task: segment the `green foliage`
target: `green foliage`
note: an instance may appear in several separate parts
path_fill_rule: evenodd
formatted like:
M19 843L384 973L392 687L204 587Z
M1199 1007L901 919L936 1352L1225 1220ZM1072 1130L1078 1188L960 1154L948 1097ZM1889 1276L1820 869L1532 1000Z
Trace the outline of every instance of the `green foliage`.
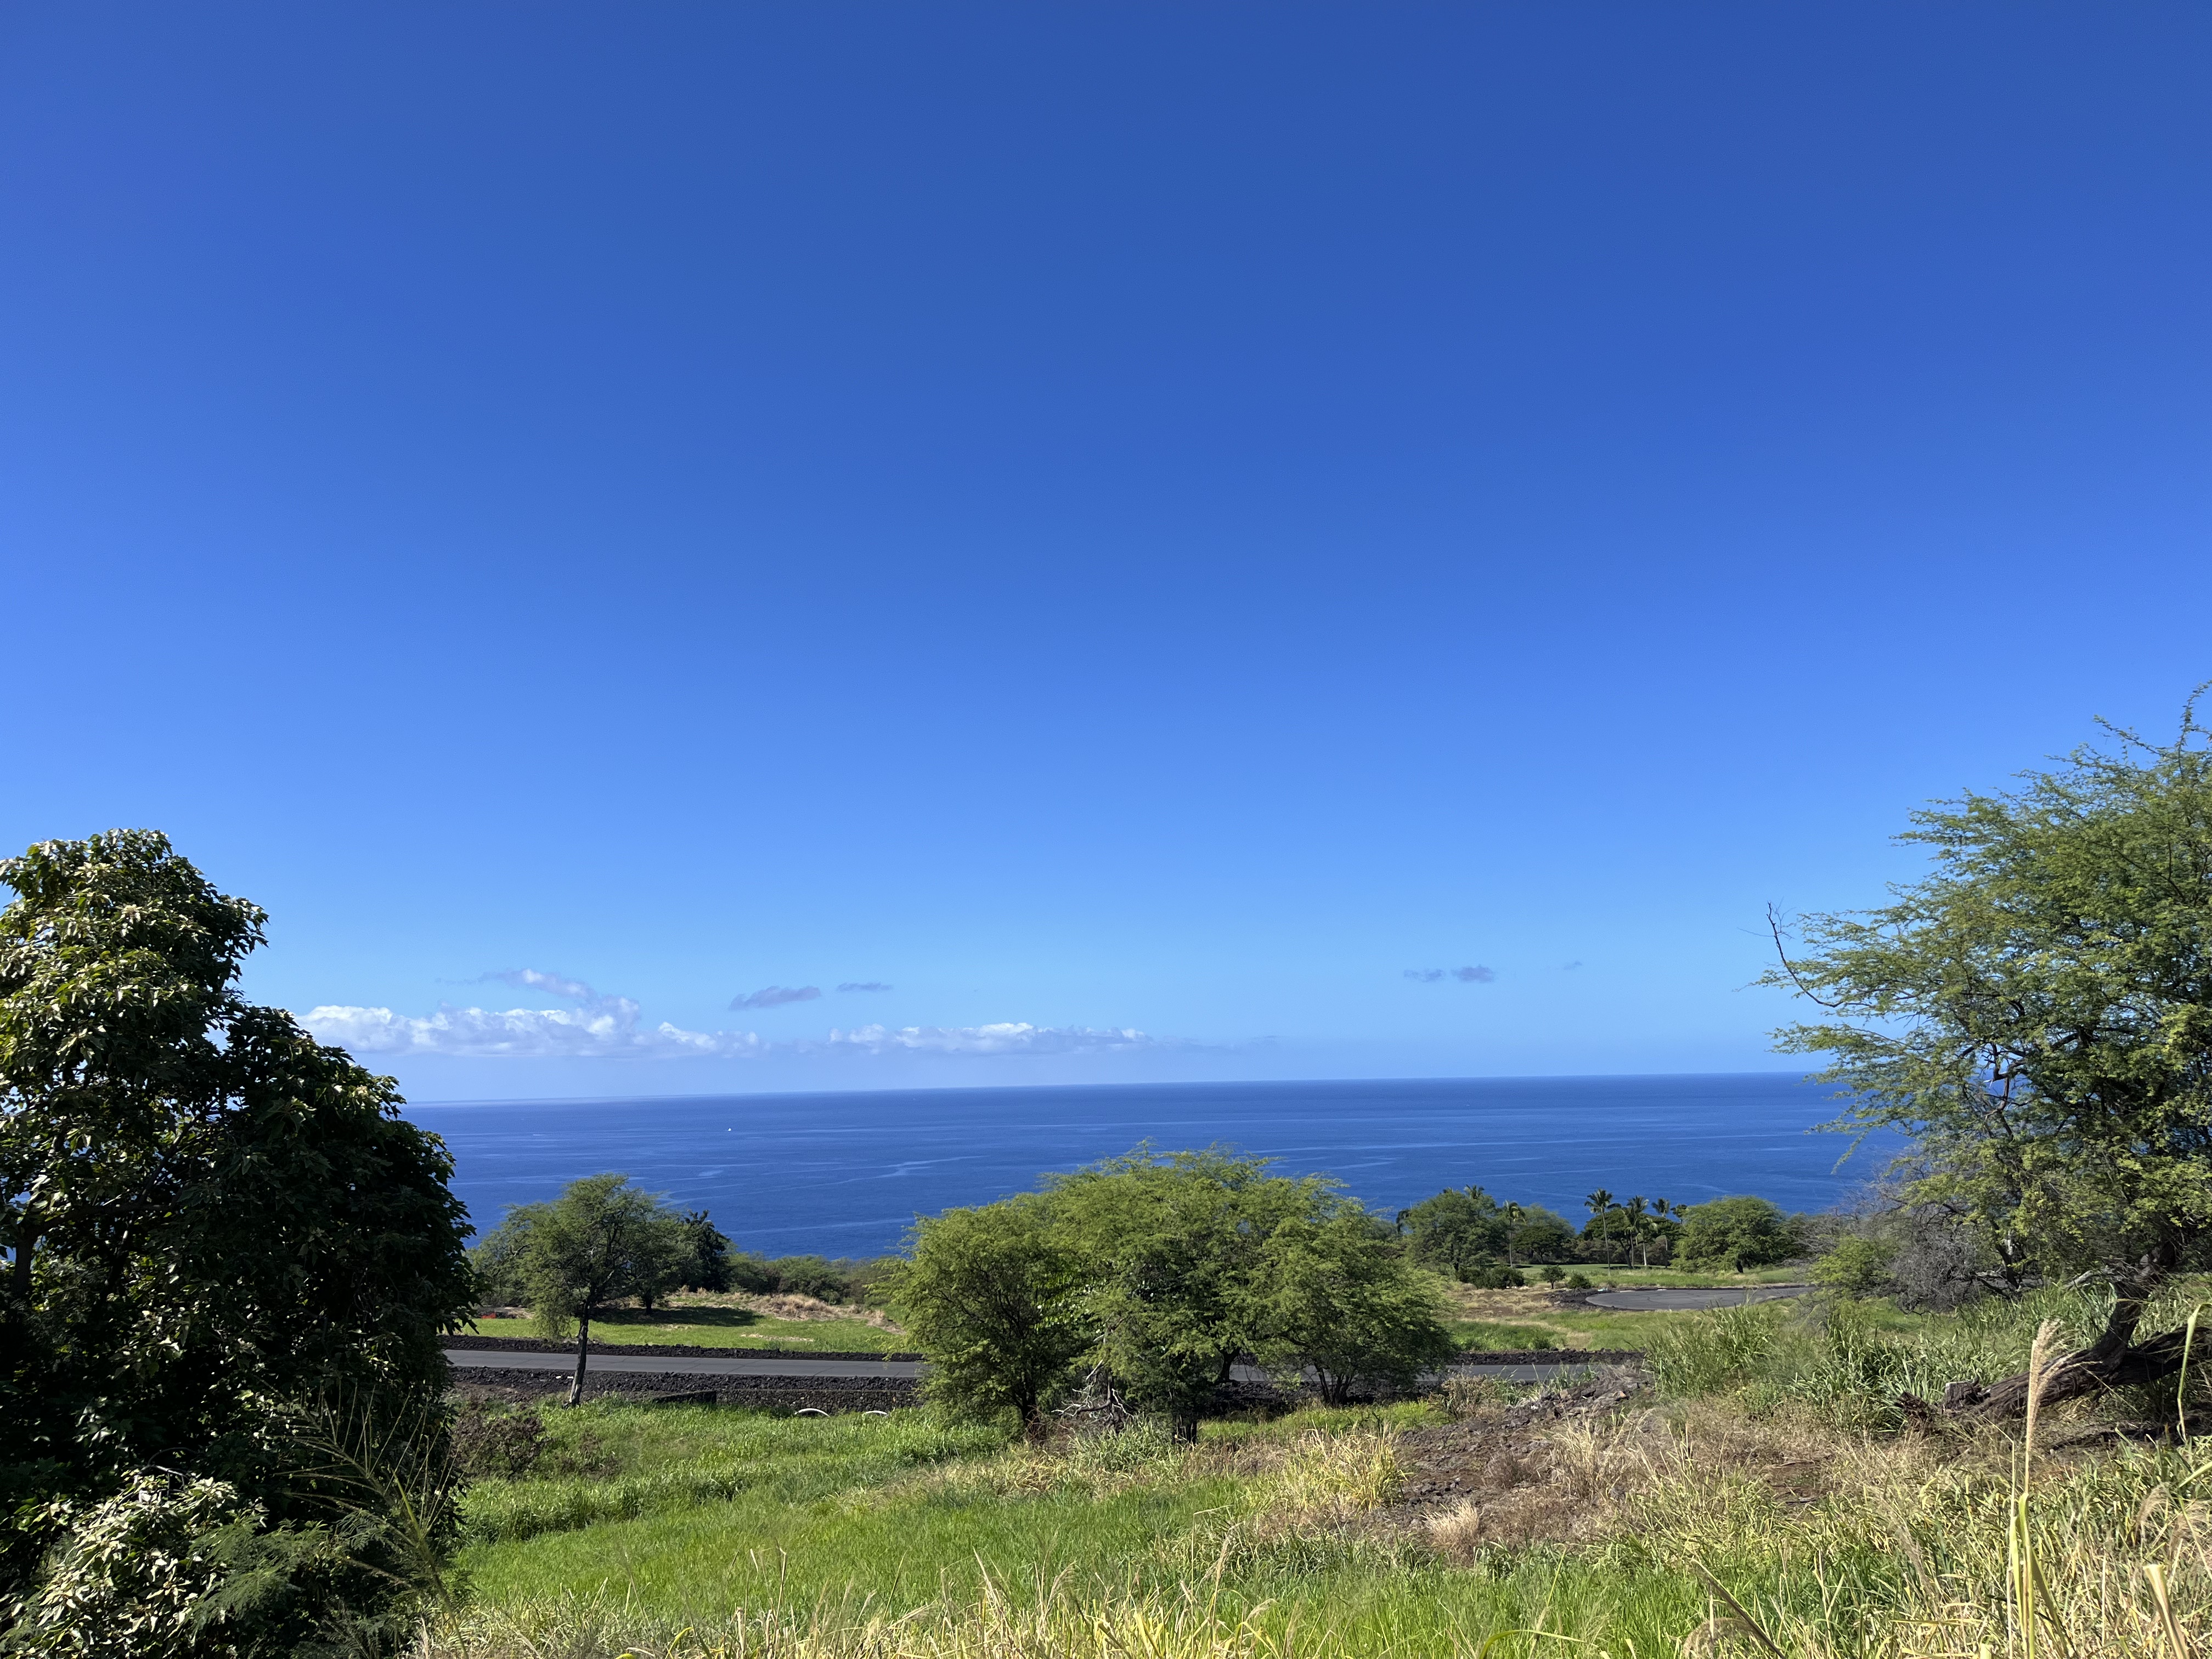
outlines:
M1340 1407L1355 1384L1409 1387L1421 1371L1449 1358L1456 1346L1445 1326L1446 1308L1429 1276L1412 1271L1395 1244L1391 1230L1352 1200L1321 1199L1311 1213L1286 1218L1267 1236L1261 1262L1261 1312L1267 1336L1256 1346L1264 1358L1314 1372L1324 1403Z
M1508 1240L1509 1250L1523 1261L1555 1261L1572 1256L1576 1231L1564 1217L1540 1205L1520 1206L1521 1216L1512 1224Z
M143 1471L156 1468L225 1486L273 1537L295 1529L327 1498L276 1407L347 1393L391 1421L431 1417L447 1378L438 1337L464 1320L476 1297L442 1144L399 1118L394 1085L307 1036L283 1012L245 1003L234 988L242 956L261 941L262 912L217 892L156 833L118 830L79 842L46 842L0 866L19 896L0 916L0 1233L10 1256L0 1297L0 1502L34 1518L3 1533L0 1594L33 1597L40 1560L104 1501L146 1505Z
M1897 1248L1891 1241L1848 1234L1838 1239L1829 1251L1815 1261L1810 1276L1815 1283L1849 1297L1863 1297L1884 1293L1892 1285L1891 1266Z
M828 1260L815 1254L768 1259L755 1253L732 1251L725 1257L730 1288L754 1294L785 1293L810 1296L826 1303L875 1305L888 1294L889 1283L902 1266L897 1257Z
M1802 945L1766 977L1811 998L1825 1015L1777 1034L1784 1048L1833 1056L1826 1078L1851 1091L1850 1126L1900 1129L1918 1140L1917 1173L1905 1198L1968 1218L1986 1238L1999 1287L2094 1274L2118 1292L2106 1345L2124 1346L2144 1303L2169 1273L2205 1260L2212 1234L2212 751L2191 707L2172 744L2154 747L2122 732L2117 754L2085 747L2005 795L1968 794L1918 813L1904 839L1931 849L1934 872L1871 912L1807 917Z
M775 1276L773 1289L784 1293L807 1296L834 1304L846 1300L850 1288L847 1273L837 1265L817 1255L782 1257L769 1264Z
M1565 1288L1571 1291L1589 1291L1592 1287L1592 1282L1586 1274L1578 1271L1569 1273L1565 1279Z
M714 1224L704 1209L684 1213L682 1217L683 1242L674 1277L679 1288L697 1291L724 1292L733 1288L728 1252L730 1241Z
M1684 1266L1715 1265L1738 1271L1788 1261L1801 1250L1801 1237L1786 1215L1768 1200L1753 1196L1733 1196L1711 1200L1689 1208L1678 1255Z
M464 1498L464 1532L479 1545L542 1538L652 1515L665 1516L745 1499L804 1505L916 1468L1003 1447L1007 1439L1002 1428L950 1424L915 1410L873 1417L794 1418L722 1408L644 1407L596 1400L580 1409L544 1414L543 1454L516 1477L488 1476L477 1481Z
M1477 1264L1504 1255L1510 1241L1510 1224L1500 1203L1478 1185L1461 1189L1447 1189L1398 1213L1397 1226L1406 1237L1413 1260L1459 1279Z
M1485 1262L1474 1264L1462 1269L1459 1275L1460 1282L1475 1288L1496 1290L1524 1287L1527 1282L1524 1275L1518 1270L1498 1262Z
M579 1361L574 1398L580 1398L591 1318L611 1304L636 1297L647 1307L679 1281L697 1238L696 1231L658 1196L637 1188L623 1175L609 1173L575 1180L551 1202L515 1206L477 1249L482 1272L520 1294L549 1337L561 1335L573 1322L578 1330Z
M1565 1270L1555 1265L1547 1265L1541 1271L1540 1276L1547 1284L1557 1285L1566 1277Z
M1136 1403L1167 1413L1185 1436L1194 1431L1198 1413L1227 1376L1237 1354L1260 1346L1273 1334L1263 1315L1266 1241L1279 1224L1312 1212L1333 1194L1325 1179L1268 1177L1264 1159L1241 1158L1217 1150L1156 1156L1143 1150L1048 1180L1055 1231L1085 1263L1085 1316L1093 1333L1093 1352Z
M1339 1401L1357 1384L1402 1384L1453 1351L1436 1285L1407 1262L1391 1229L1320 1179L1269 1176L1265 1162L1214 1151L1158 1156L1145 1149L1047 1181L1046 1192L921 1221L912 1237L913 1261L890 1279L891 1294L915 1341L933 1360L932 1394L959 1412L986 1415L1011 1409L1030 1426L1083 1362L1134 1405L1165 1413L1185 1438L1239 1356L1249 1352L1285 1370L1312 1370L1325 1397Z
M1091 1336L1079 1313L1080 1262L1056 1236L1042 1201L1031 1197L975 1208L955 1209L918 1221L910 1237L910 1261L890 1283L893 1304L914 1342L932 1358L929 1394L957 1413L986 1418L1010 1409L1025 1427L1035 1426Z

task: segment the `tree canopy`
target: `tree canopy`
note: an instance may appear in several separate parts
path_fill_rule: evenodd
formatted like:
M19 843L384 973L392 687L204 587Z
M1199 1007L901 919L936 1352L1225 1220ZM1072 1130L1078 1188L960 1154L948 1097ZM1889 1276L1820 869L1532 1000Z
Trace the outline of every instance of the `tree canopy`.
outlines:
M480 1264L511 1293L519 1292L550 1336L574 1323L577 1328L577 1363L568 1404L580 1404L586 1374L591 1319L615 1302L636 1297L647 1303L678 1283L695 1263L698 1231L686 1217L616 1172L577 1179L550 1202L514 1206L478 1248Z
M263 940L264 913L217 890L158 833L127 830L35 846L0 867L18 897L0 913L0 1237L9 1259L0 1291L0 1508L56 1518L152 1479L212 1479L276 1527L313 1512L317 1492L271 1425L282 1407L339 1395L386 1415L431 1411L447 1381L438 1339L465 1318L475 1299L447 1155L438 1139L400 1119L394 1085L310 1039L283 1012L246 1003L235 989L242 958ZM21 1582L50 1539L27 1522L0 1535L0 1596Z
M1244 1354L1285 1370L1312 1370L1324 1395L1335 1400L1357 1382L1401 1382L1451 1350L1433 1283L1408 1267L1390 1225L1338 1194L1326 1178L1270 1176L1267 1161L1218 1149L1162 1154L1144 1149L1046 1180L1043 1192L921 1221L913 1237L913 1261L896 1278L894 1298L937 1370L932 1389L969 1410L1013 1409L1030 1425L1085 1364L1136 1406L1163 1412L1185 1436Z
M918 1221L909 1240L910 1259L891 1278L892 1299L911 1337L933 1357L930 1394L957 1411L986 1416L1010 1408L1027 1431L1039 1426L1046 1407L1092 1338L1079 1313L1080 1262L1054 1231L1045 1204L1030 1195L989 1206L955 1209Z
M1769 1200L1752 1195L1719 1198L1685 1209L1679 1257L1685 1265L1723 1267L1735 1271L1786 1261L1801 1250L1802 1239L1784 1212Z
M2191 705L2173 742L2156 746L2121 731L2110 749L2084 747L2002 794L1967 793L1917 813L1904 841L1930 849L1934 871L1873 911L1807 917L1766 981L1794 988L1824 1012L1777 1033L1783 1048L1832 1056L1826 1078L1851 1091L1847 1126L1901 1129L1918 1143L1907 1201L1944 1208L1978 1231L1991 1283L2088 1277L2110 1285L2116 1299L2105 1333L2062 1368L2062 1393L2160 1374L2179 1358L2178 1344L2134 1342L2148 1301L2175 1271L2206 1264L2212 1228L2212 754ZM1990 1409L2012 1407L2021 1390L2014 1383L1991 1390Z

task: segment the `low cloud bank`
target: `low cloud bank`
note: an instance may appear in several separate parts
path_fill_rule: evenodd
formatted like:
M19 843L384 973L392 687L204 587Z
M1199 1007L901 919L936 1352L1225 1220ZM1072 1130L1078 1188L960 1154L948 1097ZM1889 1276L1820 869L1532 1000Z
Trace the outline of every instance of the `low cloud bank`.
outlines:
M848 1030L832 1030L826 1039L770 1042L750 1031L691 1031L667 1023L646 1027L635 1000L600 993L582 981L521 969L483 977L549 993L578 1005L571 1008L491 1010L444 1005L428 1016L407 1017L388 1008L331 1005L316 1006L300 1018L316 1039L365 1055L637 1059L758 1058L775 1054L824 1053L972 1055L1059 1054L1128 1050L1169 1046L1134 1029L1054 1028L1014 1021L966 1027L868 1025ZM815 987L794 992L772 987L732 1006L766 1006L818 998Z

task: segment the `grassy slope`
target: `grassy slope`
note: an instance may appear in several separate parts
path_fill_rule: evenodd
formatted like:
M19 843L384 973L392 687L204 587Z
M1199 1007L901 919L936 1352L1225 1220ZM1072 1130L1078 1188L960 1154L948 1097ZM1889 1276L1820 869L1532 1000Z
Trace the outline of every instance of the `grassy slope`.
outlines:
M1679 1395L1656 1439L1638 1417L1589 1431L1551 1430L1553 1450L1578 1471L1571 1509L1589 1522L1561 1543L1486 1542L1449 1549L1420 1528L1376 1534L1393 1430L1435 1419L1434 1407L1305 1414L1275 1425L1210 1424L1198 1449L1180 1452L1153 1431L1041 1452L914 1413L822 1420L605 1405L546 1415L560 1446L544 1478L482 1484L468 1498L479 1621L434 1650L454 1659L500 1659L539 1650L605 1656L697 1625L687 1652L736 1654L729 1620L783 1608L815 1633L796 1657L1121 1651L1087 1634L1091 1619L1133 1620L1128 1647L1173 1659L1251 1659L1295 1624L1297 1649L1346 1655L1473 1653L1499 1632L1495 1656L1557 1653L1561 1635L1618 1656L1674 1652L1715 1611L1697 1564L1717 1572L1796 1654L2009 1653L2006 1534L2014 1455L2002 1434L1983 1444L1895 1435L1884 1426L1898 1388L2017 1365L2037 1318L2055 1313L2079 1336L2096 1311L2058 1298L1950 1317L1910 1317L1870 1304L1825 1327L1790 1307L1646 1316L1660 1372ZM2077 1638L2108 1633L2112 1651L2162 1652L2142 1563L2166 1561L2185 1626L2197 1629L2212 1591L2212 1520L2191 1497L2207 1479L2200 1458L2179 1449L2045 1456L2032 1528L2058 1619ZM896 1639L839 1633L866 1617L917 1614ZM1016 1642L992 1633L1025 1607L1052 1638ZM1759 1439L1783 1444L1758 1466L1736 1454ZM984 1574L1013 1595L998 1607L981 1594ZM598 1646L569 1639L595 1620L605 1626ZM538 1631L529 1650L500 1632Z
M750 1482L720 1501L668 1501L638 1516L471 1546L464 1562L480 1603L523 1617L575 1598L622 1607L635 1626L714 1625L743 1610L858 1608L896 1615L927 1604L972 1602L986 1575L1026 1602L1055 1581L1063 1594L1085 1599L1152 1589L1175 1600L1180 1586L1223 1565L1217 1603L1228 1618L1253 1614L1267 1629L1328 1630L1331 1652L1449 1651L1454 1635L1529 1626L1541 1615L1660 1642L1701 1605L1697 1587L1677 1573L1620 1567L1602 1577L1540 1554L1501 1572L1474 1575L1431 1561L1401 1562L1339 1539L1285 1537L1253 1548L1232 1522L1266 1495L1267 1480L1238 1465L1256 1446L1280 1453L1310 1437L1372 1438L1378 1413L1312 1412L1275 1425L1210 1425L1197 1452L1179 1455L1156 1437L1131 1437L1115 1467L1036 1474L1050 1459L994 1443L959 1445L910 1412L886 1419L775 1419L751 1415L600 1406L549 1418L566 1443L594 1433L623 1448L601 1480L615 1486L668 1466L661 1454L632 1463L648 1435L663 1428L712 1467L752 1461ZM543 1519L554 1481L486 1482L470 1498L471 1525L480 1534L530 1510ZM1389 1414L1397 1425L1436 1420L1431 1408L1412 1407Z

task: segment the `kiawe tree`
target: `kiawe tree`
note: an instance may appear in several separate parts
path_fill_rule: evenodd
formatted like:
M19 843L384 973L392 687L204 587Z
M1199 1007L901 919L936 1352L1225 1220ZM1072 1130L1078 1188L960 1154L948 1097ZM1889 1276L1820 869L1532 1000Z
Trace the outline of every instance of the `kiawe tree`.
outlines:
M1910 1205L1942 1207L1979 1231L1993 1281L2091 1281L2110 1288L2112 1309L2100 1335L2058 1365L2051 1398L2169 1376L2182 1362L2182 1332L2138 1338L2149 1301L2174 1273L2212 1264L2212 750L2191 704L2173 743L2156 746L2119 731L2115 750L2083 748L2007 794L1968 794L1918 813L1904 840L1931 849L1935 870L1875 911L1805 918L1796 950L1776 931L1781 960L1766 981L1791 987L1826 1012L1777 1034L1784 1048L1832 1055L1826 1078L1851 1091L1847 1126L1900 1129L1917 1139L1917 1175L1904 1195ZM2025 1376L1954 1389L1954 1403L1993 1413L2025 1405Z
M634 1298L648 1301L682 1276L693 1237L684 1219L660 1199L632 1185L624 1175L610 1173L575 1180L550 1202L514 1207L478 1249L480 1258L519 1291L549 1335L572 1322L577 1327L576 1365L567 1404L580 1404L586 1376L591 1322L595 1315L615 1303Z
M0 1530L0 1606L27 1592L40 1557L86 1506L197 1480L200 1499L271 1534L328 1519L328 1497L280 1429L285 1411L321 1400L435 1434L447 1373L438 1340L468 1316L475 1290L464 1251L465 1213L447 1187L452 1165L440 1141L399 1118L394 1085L309 1037L283 1012L246 1003L235 989L242 958L263 939L264 913L217 890L153 831L114 831L81 841L45 842L0 864L0 878L19 895L0 915L0 1243L8 1252L0 1297L0 1508L17 1519ZM357 1609L379 1600L378 1566L324 1560L319 1591L294 1595L259 1638L273 1650L309 1651L307 1629L343 1598Z
M1320 1197L1310 1212L1279 1222L1263 1249L1261 1357L1312 1375L1324 1403L1341 1406L1356 1384L1409 1387L1425 1370L1446 1361L1457 1349L1443 1322L1447 1313L1431 1276L1413 1271L1395 1241L1393 1227L1348 1198Z
M1093 1337L1092 1352L1139 1404L1164 1412L1178 1437L1194 1437L1200 1412L1229 1376L1236 1358L1257 1347L1267 1337L1266 1243L1279 1223L1310 1212L1334 1184L1321 1178L1269 1177L1265 1158L1243 1158L1218 1149L1159 1155L1144 1149L1048 1180L1047 1199L1056 1237L1081 1260L1085 1279L1081 1311Z
M988 1206L954 1209L917 1222L909 1240L910 1259L891 1275L891 1300L912 1340L931 1357L929 1394L956 1411L985 1418L1011 1409L1027 1433L1041 1429L1046 1409L1092 1338L1080 1309L1081 1262L1055 1233L1045 1205L1033 1194Z

